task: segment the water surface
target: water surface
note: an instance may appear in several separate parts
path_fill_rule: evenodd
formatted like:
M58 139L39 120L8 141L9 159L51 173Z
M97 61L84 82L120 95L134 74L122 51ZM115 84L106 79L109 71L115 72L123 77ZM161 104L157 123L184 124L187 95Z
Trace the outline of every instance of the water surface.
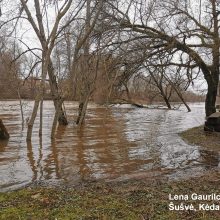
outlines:
M33 133L33 138L31 143L26 143L26 124L22 131L20 109L18 101L2 101L0 104L0 114L11 136L9 142L0 142L0 191L12 190L33 183L47 184L52 185L61 184L72 185L80 183L84 181L102 180L109 181L118 181L133 178L151 177L149 178L164 177L170 179L186 178L197 175L201 175L205 171L219 166L220 157L219 153L205 150L197 146L187 145L178 135L178 133L189 128L203 124L205 116L204 111L204 103L200 103L191 105L192 112L188 113L182 106L178 111L169 110L154 110L143 108L136 108L128 105L114 106L109 108L103 107L93 104L89 104L85 125L79 129L74 122L76 118L77 108L77 103L66 102L65 106L70 124L66 127L58 127L55 140L51 141L50 136L50 132L54 111L53 103L49 101L44 101L43 132L43 137L39 139L38 134L39 118L37 118ZM33 102L24 101L24 111L26 120L30 115L32 110Z

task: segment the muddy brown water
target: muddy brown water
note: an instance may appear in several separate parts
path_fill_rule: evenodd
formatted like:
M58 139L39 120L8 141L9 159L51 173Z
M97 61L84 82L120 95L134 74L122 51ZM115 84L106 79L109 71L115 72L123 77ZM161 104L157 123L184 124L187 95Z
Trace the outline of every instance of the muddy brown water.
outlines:
M44 101L43 134L41 140L38 136L39 117L37 118L33 133L33 138L31 143L26 143L26 123L23 130L21 123L20 109L18 101L0 101L0 115L6 126L11 136L9 142L0 142L0 191L7 191L16 189L31 184L62 185L72 186L85 181L117 181L126 180L134 178L151 178L162 177L170 179L177 179L200 175L205 171L220 166L220 157L219 153L205 150L197 146L193 146L186 143L178 136L178 133L189 128L200 125L204 123L204 103L191 104L192 112L188 113L182 106L178 111L159 110L154 110L141 108L137 108L127 105L113 106L109 108L103 107L93 104L89 104L86 122L82 128L78 128L74 123L77 111L77 103L66 102L65 105L70 123L67 127L58 127L55 140L51 142L50 135L50 130L53 118L54 108L51 101ZM24 108L25 120L29 117L31 113L33 102L24 101Z

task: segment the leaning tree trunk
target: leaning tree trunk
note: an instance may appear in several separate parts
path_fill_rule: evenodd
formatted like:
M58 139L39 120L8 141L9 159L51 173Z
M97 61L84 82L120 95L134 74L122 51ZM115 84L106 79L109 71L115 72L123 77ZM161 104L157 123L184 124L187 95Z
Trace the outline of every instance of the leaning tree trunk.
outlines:
M169 110L170 109L172 108L170 103L169 100L169 99L165 93L162 85L160 85L157 83L158 88L160 91L160 93L166 104Z
M170 103L169 100L169 96L167 96L163 88L163 78L167 79L166 78L166 76L165 78L163 71L160 76L160 80L158 82L158 80L155 76L153 72L149 71L151 76L153 80L160 92L160 94L164 100L169 110L170 109L172 108Z
M191 108L189 106L186 102L184 98L183 97L183 96L180 91L176 88L174 86L174 90L175 90L177 95L178 95L180 99L183 103L187 109L189 113L190 111L191 113Z
M167 80L170 84L180 99L187 109L189 113L190 111L191 113L191 109L185 100L182 94L172 81L167 77L166 78Z
M3 123L1 119L0 120L0 140L6 140L10 138L8 137L10 137L8 132Z
M41 100L43 95L41 91L40 91L36 97L34 103L34 105L31 117L28 123L27 135L26 139L27 141L31 141L33 128L34 124L37 114L39 106Z
M163 95L162 93L162 96L166 104L168 109L171 109L171 104L170 104L168 99L165 94Z

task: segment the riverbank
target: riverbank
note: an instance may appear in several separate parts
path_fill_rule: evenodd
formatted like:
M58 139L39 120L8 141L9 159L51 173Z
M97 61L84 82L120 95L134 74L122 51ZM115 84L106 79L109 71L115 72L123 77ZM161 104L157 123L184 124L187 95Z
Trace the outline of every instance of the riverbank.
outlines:
M197 211L169 211L168 208L170 202L168 198L169 194L177 194L190 195L194 193L205 195L213 193L220 194L219 186L220 182L220 174L216 171L205 173L203 177L175 182L166 182L163 180L131 180L127 182L113 183L106 183L102 182L84 184L74 188L55 188L39 187L27 188L16 191L5 193L0 193L0 219L59 219L124 219L129 220L138 219L142 220L147 219L165 220L188 219L210 219L214 220L220 219L220 211L212 211L198 210L199 204L204 203L212 204L214 201L192 201L190 197L188 201L182 201L182 202L187 205L192 203ZM174 204L180 204L181 201L174 201ZM219 200L213 203L219 204Z
M190 144L196 145L213 150L220 150L220 132L205 132L203 126L199 126L201 127L196 127L185 131L181 133L180 132L180 136L184 139L183 140Z

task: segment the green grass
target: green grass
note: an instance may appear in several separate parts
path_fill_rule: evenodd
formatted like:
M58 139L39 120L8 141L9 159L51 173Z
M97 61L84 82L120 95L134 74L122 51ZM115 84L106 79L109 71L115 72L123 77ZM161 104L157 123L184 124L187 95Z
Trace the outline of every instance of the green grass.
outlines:
M220 219L220 211L204 212L205 211L191 212L185 211L179 212L167 210L169 202L168 197L168 193L177 194L190 194L194 192L204 194L219 193L219 187L220 179L218 173L212 173L198 179L192 179L184 181L167 183L163 181L156 180L152 181L146 180L131 181L118 183L98 183L88 184L74 189L50 188L28 188L6 193L0 193L0 219L7 219L11 220L16 219L51 219L55 220L68 219L108 219L112 220L117 219L133 220L138 219L142 220L147 219L163 220L192 219ZM199 202L194 202L197 206Z

